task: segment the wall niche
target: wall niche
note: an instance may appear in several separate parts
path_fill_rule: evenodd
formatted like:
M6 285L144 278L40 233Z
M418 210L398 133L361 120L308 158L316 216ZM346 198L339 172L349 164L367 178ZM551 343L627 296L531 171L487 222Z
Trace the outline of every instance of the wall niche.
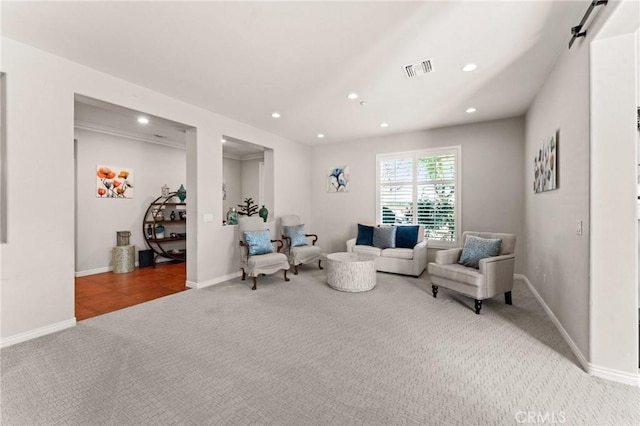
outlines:
M274 192L273 188L274 174L273 150L264 146L227 135L222 135L223 163L223 205L222 218L225 225L228 211L233 208L239 211L238 205L243 205L245 199L252 198L259 210L263 205L269 210L268 221L273 221L274 203Z

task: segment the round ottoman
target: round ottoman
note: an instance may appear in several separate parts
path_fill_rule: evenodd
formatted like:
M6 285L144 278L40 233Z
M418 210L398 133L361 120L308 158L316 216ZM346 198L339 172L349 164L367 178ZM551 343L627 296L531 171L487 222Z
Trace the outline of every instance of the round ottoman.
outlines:
M375 256L344 252L340 252L327 255L327 282L329 286L339 291L352 292L361 292L370 290L374 288L376 284L376 279Z

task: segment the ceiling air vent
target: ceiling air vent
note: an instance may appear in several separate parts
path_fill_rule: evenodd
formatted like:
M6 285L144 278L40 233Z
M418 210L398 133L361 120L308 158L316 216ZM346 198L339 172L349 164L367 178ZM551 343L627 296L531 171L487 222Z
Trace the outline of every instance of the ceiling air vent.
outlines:
M403 67L405 74L407 78L413 78L429 73L433 71L431 60L424 60L418 62L407 65Z

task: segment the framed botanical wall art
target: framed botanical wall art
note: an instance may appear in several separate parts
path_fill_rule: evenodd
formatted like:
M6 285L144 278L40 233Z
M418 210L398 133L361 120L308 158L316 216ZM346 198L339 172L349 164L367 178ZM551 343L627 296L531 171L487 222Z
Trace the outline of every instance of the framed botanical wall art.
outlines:
M339 167L330 168L327 175L327 192L349 192L349 187L350 179L348 166L337 166Z
M558 153L559 129L554 134L545 141L535 155L534 160L534 179L533 188L535 193L558 189Z
M99 198L116 198L129 199L133 198L134 193L133 184L133 169L120 167L101 165L97 165L96 180L96 196Z

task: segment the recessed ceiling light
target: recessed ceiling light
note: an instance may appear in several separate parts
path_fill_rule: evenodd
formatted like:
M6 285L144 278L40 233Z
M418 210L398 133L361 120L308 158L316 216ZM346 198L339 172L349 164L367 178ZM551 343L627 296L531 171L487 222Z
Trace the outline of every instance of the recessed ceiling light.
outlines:
M352 92L347 95L347 97L348 99L353 100L357 99L360 96L357 93L353 92Z
M366 102L365 101L361 101L360 104L361 106L365 106L366 104Z
M477 67L477 65L473 63L468 63L470 64L466 64L462 69L462 71L467 72L469 72L475 70Z
M324 134L320 133L318 133L317 136L319 138L324 138L325 136Z
M276 119L281 117L280 113L276 112L274 112L271 114L272 118L276 118Z
M471 107L467 109L466 108L466 113L475 113L477 111L475 107Z
M139 117L137 121L142 124L147 124L149 123L149 119L145 117Z
M384 128L388 127L388 123L384 122L385 123L381 123L380 126L380 127Z

